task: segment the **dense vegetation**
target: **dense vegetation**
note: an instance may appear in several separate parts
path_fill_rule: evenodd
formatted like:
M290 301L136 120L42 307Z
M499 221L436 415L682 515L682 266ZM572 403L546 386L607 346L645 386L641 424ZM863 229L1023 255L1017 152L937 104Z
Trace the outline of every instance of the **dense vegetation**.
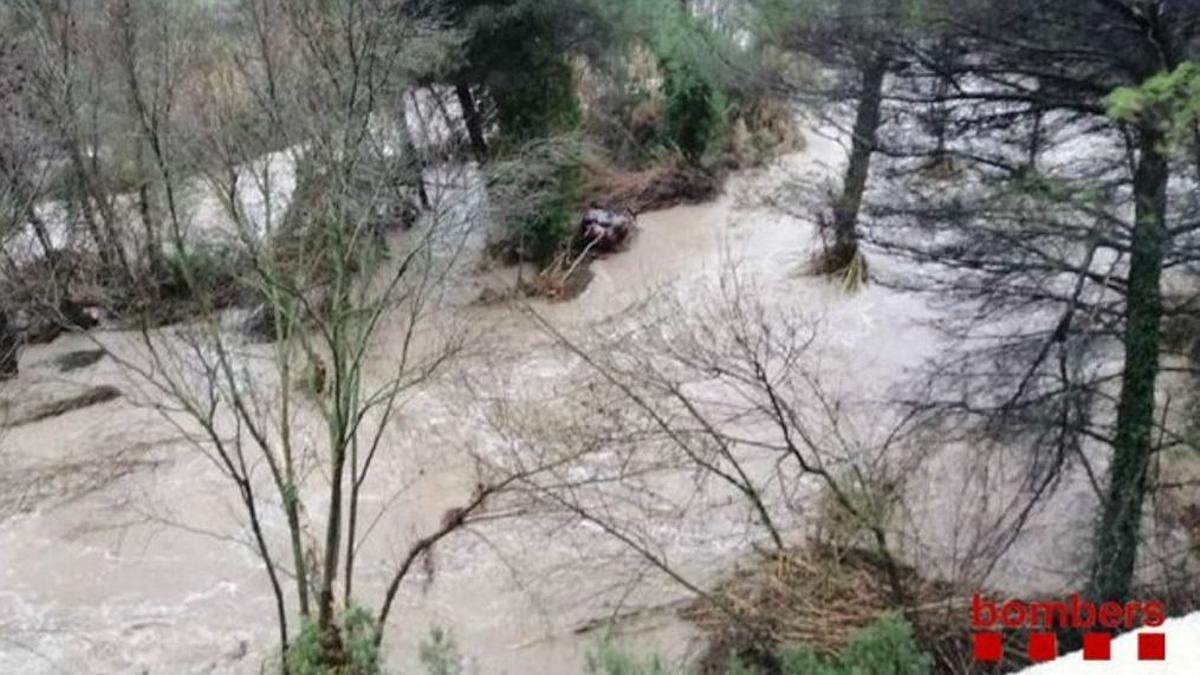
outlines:
M881 618L855 635L840 652L830 655L818 655L804 645L781 649L769 667L748 665L735 659L712 675L762 675L767 672L782 675L928 675L932 666L932 659L922 653L914 638L911 626L902 618L890 614ZM607 645L589 656L587 665L590 675L685 675L680 671L667 666L657 659L642 661Z

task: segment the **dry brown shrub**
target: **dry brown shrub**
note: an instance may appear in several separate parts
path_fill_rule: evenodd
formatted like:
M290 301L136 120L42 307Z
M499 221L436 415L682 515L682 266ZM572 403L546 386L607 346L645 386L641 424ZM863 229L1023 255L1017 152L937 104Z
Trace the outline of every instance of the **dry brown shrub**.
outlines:
M706 669L719 669L733 657L754 660L754 655L768 653L780 647L803 645L821 654L834 655L850 641L851 637L888 612L901 611L913 625L921 648L934 656L937 673L971 673L994 672L977 666L971 656L970 606L972 591L922 577L913 567L902 570L912 599L910 607L896 608L883 564L876 555L862 549L840 550L816 544L805 547L767 554L737 569L706 598L698 599L680 612L683 618L700 628L709 645L702 661ZM1017 631L1007 631L1005 668L1024 664L1024 637Z
M762 167L775 158L786 153L802 151L805 146L805 138L796 122L796 113L784 102L771 98L764 98L736 115L732 121L731 130L731 153L735 166L741 168Z
M720 177L689 166L675 158L668 158L644 170L625 170L595 162L589 163L584 192L586 200L615 211L627 211L634 214L669 208L683 204L698 203L714 199L720 190Z

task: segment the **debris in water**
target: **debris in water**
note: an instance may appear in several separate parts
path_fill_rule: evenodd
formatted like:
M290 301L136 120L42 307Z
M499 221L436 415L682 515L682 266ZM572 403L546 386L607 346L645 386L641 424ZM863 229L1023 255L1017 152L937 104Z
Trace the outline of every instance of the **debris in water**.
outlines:
M30 406L26 411L15 413L14 409L18 407L13 401L7 400L0 401L0 419L4 420L6 426L15 427L59 416L77 410L109 402L121 397L122 393L119 389L107 385L89 388L75 395Z
M105 353L104 349L96 349L94 350L85 350L73 351L62 355L56 358L55 362L61 372L65 373L91 366L98 362L104 357Z

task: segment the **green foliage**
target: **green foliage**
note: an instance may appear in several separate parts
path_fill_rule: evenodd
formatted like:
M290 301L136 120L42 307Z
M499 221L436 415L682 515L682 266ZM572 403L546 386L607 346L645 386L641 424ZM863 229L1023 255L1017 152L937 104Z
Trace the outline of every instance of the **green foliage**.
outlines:
M509 57L512 69L502 78L494 79L491 90L496 106L497 118L504 142L510 144L518 144L540 137L573 129L578 125L581 118L574 73L570 64L554 47L552 42L537 34L529 35L527 30L544 31L549 28L533 23L520 22L508 28L519 35L504 41L513 45L514 52Z
M628 56L637 54L637 48L646 47L653 54L662 76L663 115L659 138L652 141L677 149L690 163L699 164L704 157L723 138L729 105L726 83L721 81L722 57L732 59L737 51L729 49L729 37L718 34L707 20L698 16L676 0L625 0L621 2L590 0L613 35L614 51ZM630 104L637 105L644 100L632 99Z
M563 244L573 234L577 206L581 196L583 175L581 167L577 162L566 161L552 169L537 197L525 212L516 216L511 224L518 255L522 259L544 264L550 262Z
M571 130L579 124L580 114L574 71L569 60L567 27L587 22L573 20L581 17L587 3L548 3L525 0L463 0L458 3L461 16L457 17L472 34L466 45L465 62L458 76L469 82L481 84L493 100L502 143L511 149L533 139Z
M780 672L784 675L928 675L932 668L932 659L921 651L915 639L911 625L901 616L889 613L858 633L840 653L830 657L818 655L810 650L801 648L782 650L779 655ZM691 675L691 671L678 671L667 668L657 656L643 662L609 645L605 645L587 655L586 670L589 675ZM733 661L721 671L720 675L765 675L756 669Z
M620 167L637 168L662 159L664 147L662 115L662 102L657 92L652 93L638 86L642 81L636 79L631 67L622 72L609 73L589 73L590 80L586 80L581 84L591 97L587 102L587 112L581 130L589 140L605 150L608 156ZM644 56L639 53L636 58Z
M723 130L725 118L725 100L716 83L709 73L687 64L664 61L666 106L665 120L669 136L682 153L685 159L694 165L700 164L706 153L719 137Z
M641 661L611 645L604 645L587 655L585 664L587 675L671 675L671 672L656 655L645 661Z
M492 186L514 192L505 211L505 252L515 258L542 264L549 261L572 232L582 184L582 170L577 153L556 153L551 157L536 156L536 149L553 143L543 140L574 132L582 119L575 73L568 54L569 27L587 24L589 1L548 3L525 0L463 0L457 4L462 14L457 17L471 32L460 77L482 85L493 104L499 135L495 146L497 158L521 166L515 170L498 169L505 184Z
M350 606L343 617L343 634L344 648L351 664L355 666L355 675L369 675L383 672L378 646L375 640L378 628L374 618L366 609L356 606Z
M319 665L321 660L322 652L320 635L315 622L306 619L299 635L295 637L288 646L286 654L286 674L291 675L325 675L328 671Z
M463 658L455 640L449 632L439 627L432 627L428 640L422 642L419 648L419 658L428 675L464 675Z
M503 236L493 253L509 259L531 262L542 265L550 262L573 233L577 207L581 198L583 175L581 164L579 142L574 135L534 141L523 145L508 158L490 163L488 170L489 193L505 226Z
M195 242L182 251L172 247L163 253L162 261L164 278L160 280L159 294L165 299L183 300L190 299L200 299L222 306L235 303L240 296L246 294L241 278L250 265L244 252L235 247Z
M1200 122L1200 63L1188 61L1181 64L1172 72L1156 74L1138 86L1116 88L1106 99L1109 117L1118 121L1135 122L1148 118L1162 129L1171 145L1182 145L1188 141Z
M663 14L655 42L654 49L664 76L665 122L668 137L690 163L699 164L724 131L726 116L727 99L715 75L717 64L713 62L706 32L686 10L675 7Z
M317 625L312 620L306 620L299 635L290 643L286 655L287 675L382 675L383 671L378 646L374 643L377 627L373 617L364 609L351 605L343 615L340 630L343 654L342 663L332 666L328 662Z
M882 617L856 635L840 653L833 657L821 657L808 650L800 649L785 651L782 656L783 671L784 675L926 675L931 671L932 661L929 656L921 652L915 640L911 625L899 615L890 614Z

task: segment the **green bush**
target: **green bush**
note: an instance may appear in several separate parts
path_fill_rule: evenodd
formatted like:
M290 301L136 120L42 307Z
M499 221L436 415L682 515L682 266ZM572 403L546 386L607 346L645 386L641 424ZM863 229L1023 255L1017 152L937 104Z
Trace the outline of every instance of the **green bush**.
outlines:
M720 68L713 52L719 41L705 24L684 8L676 5L667 5L658 19L653 48L663 75L664 118L666 135L689 163L699 165L705 156L720 139L724 132L728 100L716 75Z
M470 21L476 30L468 45L466 77L478 78L494 105L494 117L499 134L494 138L492 172L501 174L502 185L492 185L502 193L511 193L511 199L498 198L504 205L505 240L501 252L510 258L542 264L549 262L572 232L582 184L582 171L577 152L561 152L554 139L574 134L582 120L575 71L561 42L561 22L557 12L543 3L525 1L512 3L478 2Z
M525 144L509 158L491 163L488 167L489 194L504 225L502 236L493 243L493 254L513 262L524 261L544 265L551 261L573 234L577 208L581 197L583 176L578 139L570 136L535 141Z
M858 633L846 647L835 656L821 656L806 648L788 648L779 651L779 671L784 675L927 675L931 672L932 659L921 651L915 639L911 625L899 615L889 613ZM694 671L677 671L668 669L657 656L641 661L606 644L588 655L585 668L590 675L693 675ZM732 661L718 675L766 675L758 669Z
M578 163L567 161L553 169L546 188L528 211L518 216L513 225L519 256L523 259L542 264L550 262L561 247L573 234L576 211L582 187L582 169Z
M532 140L572 130L579 124L581 116L574 71L563 44L561 13L569 12L568 8L555 9L535 0L512 2L489 1L466 3L474 6L469 23L475 31L466 47L467 78L478 80L495 105L495 119L499 132L500 152L517 147Z
M250 266L248 258L244 252L236 247L198 243L190 245L183 252L173 248L163 253L163 277L159 282L159 296L165 300L201 301L221 306L234 305L244 293L243 276Z
M671 671L664 665L658 657L652 657L648 660L643 662L611 645L605 645L588 654L586 658L586 672L590 675L672 675Z
M506 143L520 143L549 134L573 129L579 124L581 117L579 102L575 87L575 76L571 65L559 54L548 51L544 43L538 41L539 49L525 48L527 60L521 70L509 74L503 87L495 87L493 91L498 123Z
M707 71L673 56L664 61L665 122L668 136L690 164L699 165L707 152L719 139L723 132L725 117L725 100L716 82Z
M306 621L300 633L289 645L286 657L287 675L382 675L383 671L378 647L375 642L376 623L367 611L351 605L344 614L339 629L343 652L342 664L330 666L323 647L320 633L315 622Z
M428 675L465 675L464 660L453 636L447 631L439 627L431 628L429 639L422 642L419 648L419 659Z
M782 654L782 667L784 675L927 675L932 667L932 659L922 652L916 642L911 625L899 615L889 614L879 619L856 635L846 647L834 657L820 657L809 650L801 649L785 650Z

